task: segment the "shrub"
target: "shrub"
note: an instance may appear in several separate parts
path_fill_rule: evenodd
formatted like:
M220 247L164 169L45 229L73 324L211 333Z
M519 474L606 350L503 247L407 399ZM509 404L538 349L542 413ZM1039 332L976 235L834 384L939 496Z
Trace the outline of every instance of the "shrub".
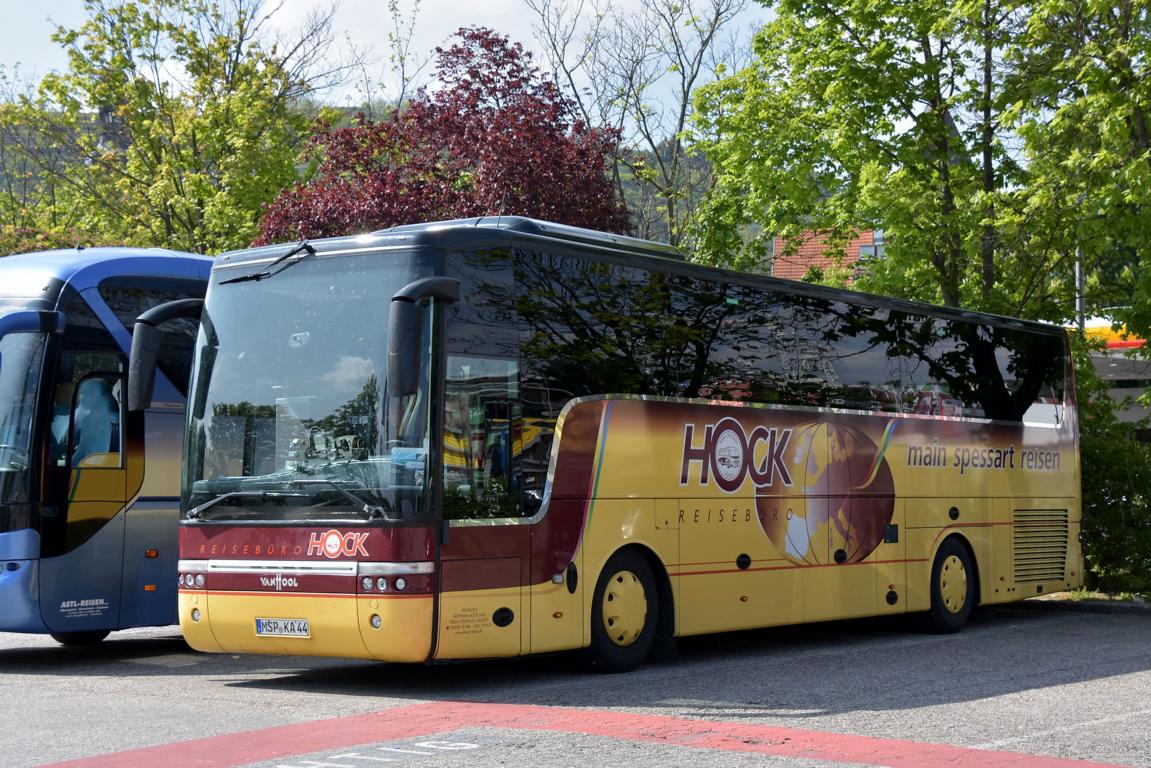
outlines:
M1079 385L1082 498L1082 542L1086 563L1085 586L1107 592L1151 592L1151 445L1137 439L1135 424L1118 422L1104 384L1097 379L1085 351L1077 355L1077 377Z

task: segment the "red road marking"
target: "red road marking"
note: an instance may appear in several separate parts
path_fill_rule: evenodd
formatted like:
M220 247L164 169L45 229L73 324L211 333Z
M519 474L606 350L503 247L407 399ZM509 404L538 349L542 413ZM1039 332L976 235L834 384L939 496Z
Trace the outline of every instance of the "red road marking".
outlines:
M478 727L509 730L533 730L583 734L685 747L764 754L779 757L889 766L893 768L927 768L975 764L983 768L1117 768L1112 764L872 737L821 732L777 726L695 720L676 717L527 705L438 702L394 708L371 714L316 721L169 744L57 763L51 768L151 768L160 764L169 768L225 768L387 741L403 740Z

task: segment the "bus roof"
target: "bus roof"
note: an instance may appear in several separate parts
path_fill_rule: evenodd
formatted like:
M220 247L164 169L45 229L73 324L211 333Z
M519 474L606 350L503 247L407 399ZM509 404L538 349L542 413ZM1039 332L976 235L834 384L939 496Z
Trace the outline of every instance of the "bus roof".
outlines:
M1058 325L835 288L688 262L678 249L662 243L516 216L487 216L398 226L361 235L308 240L317 253L401 247L436 247L450 249L502 244L512 241L569 246L580 250L623 258L634 265L722 282L762 288L780 292L878 306L983 324L1005 326L1054 335L1064 335L1065 331ZM292 243L274 245L225 253L216 261L216 268L227 268L246 262L279 257Z
M520 216L488 216L476 218L451 220L423 224L399 226L373 233L374 235L403 234L431 237L440 232L479 229L495 230L563 241L641 255L685 261L684 255L676 248L666 244L634 237L543 221Z
M643 239L532 219L519 216L489 216L473 218L449 220L403 225L359 235L325 238L307 241L319 253L394 247L428 247L451 248L463 245L480 246L486 243L505 243L510 239L538 239L598 249L618 254L660 258L684 262L684 256L679 250L669 245ZM223 253L217 264L222 268L245 262L277 257L294 244L283 243Z
M207 278L212 262L211 258L183 252L157 248L98 247L67 249L17 254L0 258L0 297L39 299L54 301L63 285L69 285L80 292L109 277L132 273L162 276Z

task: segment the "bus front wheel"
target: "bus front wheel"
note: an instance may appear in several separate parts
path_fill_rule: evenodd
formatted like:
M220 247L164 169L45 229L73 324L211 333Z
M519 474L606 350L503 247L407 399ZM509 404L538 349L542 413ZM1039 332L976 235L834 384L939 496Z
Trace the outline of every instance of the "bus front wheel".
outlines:
M931 580L931 607L927 616L928 628L934 632L944 634L958 632L966 623L973 609L976 598L976 573L968 551L960 542L950 537L940 547L933 564Z
M650 567L644 557L637 552L627 549L616 552L606 563L597 582L592 609L591 626L591 641L588 653L591 666L600 672L613 673L630 671L640 665L648 656L654 644L659 609L656 583Z
M109 631L86 631L84 632L52 633L51 637L60 644L66 646L89 646L98 644L108 636Z

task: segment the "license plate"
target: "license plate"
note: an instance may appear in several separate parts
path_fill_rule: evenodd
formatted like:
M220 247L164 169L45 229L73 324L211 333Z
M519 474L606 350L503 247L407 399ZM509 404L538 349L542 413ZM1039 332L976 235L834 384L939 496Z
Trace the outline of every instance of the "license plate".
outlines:
M256 632L258 636L305 637L310 637L309 619L260 618L255 618Z

